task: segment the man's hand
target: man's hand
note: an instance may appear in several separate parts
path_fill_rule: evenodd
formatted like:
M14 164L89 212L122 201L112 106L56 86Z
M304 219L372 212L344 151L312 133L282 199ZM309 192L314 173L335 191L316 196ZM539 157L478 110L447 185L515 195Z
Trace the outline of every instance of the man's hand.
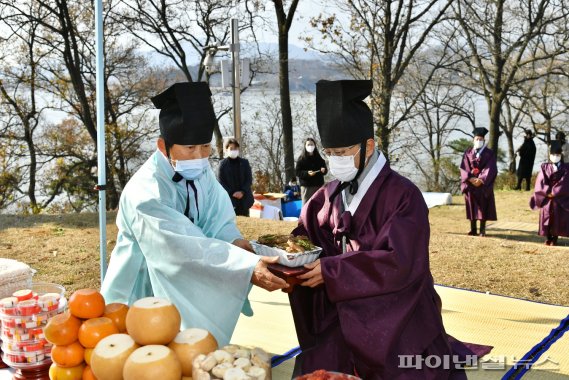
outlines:
M254 250L249 241L244 239L237 239L233 241L232 244L243 249L254 253Z
M244 192L240 191L236 191L238 192L234 192L232 196L237 199L239 199L239 200L243 198L244 194Z
M325 173L326 169L323 167L320 169L321 173Z
M260 261L257 264L253 272L251 279L251 283L264 289L268 291L272 291L280 289L285 289L290 286L282 279L272 274L267 268L267 264L274 263L278 262L279 256L270 257L262 256Z
M312 263L304 265L304 267L312 270L304 274L296 277L304 280L307 280L300 284L302 286L307 286L313 288L320 285L324 283L321 270L320 258Z
M552 198L554 198L554 195L552 193L548 193L550 194L547 194L547 197L551 199Z
M476 187L480 187L483 183L483 181L481 179L472 177L473 178L469 178L468 180L472 185Z

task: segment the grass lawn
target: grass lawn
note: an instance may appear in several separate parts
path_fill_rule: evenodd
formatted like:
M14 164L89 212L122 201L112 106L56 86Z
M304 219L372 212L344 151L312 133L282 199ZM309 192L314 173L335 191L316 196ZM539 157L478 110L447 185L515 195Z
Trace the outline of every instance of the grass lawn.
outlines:
M430 212L431 236L431 269L436 283L569 306L569 287L565 286L569 274L569 238L560 238L560 247L548 247L543 244L543 238L537 235L538 212L531 211L528 206L530 192L498 191L496 195L499 222L516 222L531 223L534 227L532 232L514 229L495 229L489 226L486 238L465 236L470 224L465 218L464 201L462 197L454 197L452 205L433 208ZM27 263L37 271L34 279L62 284L69 292L84 287L99 287L99 247L98 216L94 214L68 214L64 215L40 215L34 216L0 215L0 257L11 258ZM238 217L238 225L246 238L253 239L264 233L289 233L295 223L263 220ZM114 246L117 230L114 223L115 213L109 213L107 221L107 246L109 254Z

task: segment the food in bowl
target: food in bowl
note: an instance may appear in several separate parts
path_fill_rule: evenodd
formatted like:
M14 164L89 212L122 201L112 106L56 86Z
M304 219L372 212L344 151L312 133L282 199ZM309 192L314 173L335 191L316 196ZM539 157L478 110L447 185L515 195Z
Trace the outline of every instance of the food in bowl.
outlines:
M313 251L316 247L308 238L307 236L279 235L277 234L266 234L268 235L263 235L258 238L258 243L271 247L278 248L284 250L288 253L303 253L307 251Z
M293 380L362 380L355 376L345 374L337 372L331 372L324 370L318 370L311 373L297 377Z

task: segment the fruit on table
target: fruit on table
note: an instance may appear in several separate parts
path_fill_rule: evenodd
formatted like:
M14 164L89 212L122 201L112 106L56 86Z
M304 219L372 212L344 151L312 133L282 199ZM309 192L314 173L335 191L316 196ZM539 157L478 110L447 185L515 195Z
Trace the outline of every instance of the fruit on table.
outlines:
M91 368L93 372L98 379L111 380L123 380L123 370L128 357L139 347L133 339L128 334L113 334L103 339L98 343L93 352L91 358Z
M182 376L182 367L174 351L167 347L162 345L148 345L136 349L128 358L124 366L123 373L124 380L180 380Z
M126 304L118 303L112 303L105 306L105 310L103 316L109 318L113 321L117 327L120 333L126 333L126 316L129 309Z
M93 318L84 321L79 329L78 336L79 342L86 348L94 348L100 340L110 335L119 333L118 329L110 318L103 317Z
M94 348L85 348L84 351L84 360L86 364L90 366L91 365L90 361L92 356L92 352L94 351Z
M68 312L64 312L51 318L44 329L45 338L51 343L64 346L69 345L77 340L80 326L82 321Z
M83 363L84 359L84 354L85 348L77 341L67 346L54 345L51 350L51 360L55 363L60 367L68 368L69 367L75 367Z
M196 328L190 328L183 331L181 331L169 345L169 346L176 354L182 365L182 371L184 376L192 376L192 364L195 357L200 354L207 354L216 350L218 346L216 339L207 330Z
M79 318L85 319L101 317L105 310L105 301L101 293L94 289L81 289L74 292L71 296L68 304L70 312L75 316Z
M176 337L180 330L181 322L180 314L176 307L169 301L164 299L152 297L147 297L136 301L129 309L126 318L126 326L128 334L140 345L167 345Z
M82 364L78 366L67 368L60 367L54 363L49 367L49 376L50 380L82 380L83 372L85 366Z
M88 366L85 366L82 376L82 380L98 380L95 376L90 366L86 365Z

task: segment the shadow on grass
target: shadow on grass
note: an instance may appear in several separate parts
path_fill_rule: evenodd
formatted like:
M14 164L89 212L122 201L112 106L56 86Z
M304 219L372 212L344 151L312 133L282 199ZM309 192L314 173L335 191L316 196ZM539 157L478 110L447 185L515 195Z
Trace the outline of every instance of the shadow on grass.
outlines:
M542 245L545 241L545 237L538 235L537 232L530 232L511 230L499 230L487 229L486 236L485 238L492 238L518 242L529 243L534 243ZM557 246L560 247L569 247L569 238L560 237ZM469 236L465 233L457 233L449 232L450 235L462 236L474 239L479 237L473 236Z
M97 213L72 213L70 214L52 214L30 215L18 215L14 214L6 215L0 215L0 231L12 228L30 228L39 226L43 224L52 224L55 226L65 228L97 228L99 225L99 217ZM107 212L106 217L107 226L115 223L116 216L116 212Z

